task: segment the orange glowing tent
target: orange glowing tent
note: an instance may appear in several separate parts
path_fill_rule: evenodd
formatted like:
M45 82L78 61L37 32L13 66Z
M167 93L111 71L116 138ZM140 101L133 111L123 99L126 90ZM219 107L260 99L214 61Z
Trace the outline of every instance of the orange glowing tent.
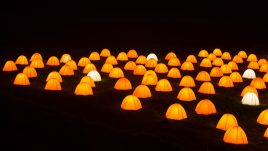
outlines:
M46 65L51 66L59 66L60 64L60 63L59 59L55 56L52 56L47 60Z
M219 129L226 131L227 130L232 127L237 126L238 126L238 124L237 120L233 114L227 114L229 113L225 114L220 118L220 119L217 124L216 128Z
M3 71L17 71L17 67L15 63L13 62L15 61L9 60L7 61L6 62L2 70Z
M182 70L189 71L194 71L194 69L195 71L194 66L191 62L186 61L181 65L180 69Z
M223 139L223 140L225 143L236 144L248 144L248 142L246 134L240 126L234 126L230 128L225 132Z
M133 73L135 75L144 75L146 73L147 69L142 65L137 65L134 70Z
M13 82L14 85L30 85L30 82L27 76L28 75L26 75L23 73L18 73L16 76L14 81Z
M200 57L204 58L208 57L208 53L207 50L202 50L198 53L198 57Z
M121 109L126 110L138 110L142 108L142 106L140 100L134 95L129 95L127 96L123 99L123 100L121 104Z
M102 49L102 50L100 54L101 57L107 57L111 56L110 50L106 48Z
M188 87L195 87L196 86L195 83L194 79L190 76L188 75L184 75L186 76L183 76L179 84L179 86Z
M160 73L168 73L168 69L166 65L164 63L161 63L157 64L157 65L154 70L155 72Z
M44 89L46 90L61 91L62 89L59 81L55 79L51 79L49 80L48 80L46 84Z
M119 78L116 83L114 87L116 90L131 90L132 88L131 82L126 78L122 77L123 78Z
M128 59L128 57L126 53L124 52L120 52L117 57L117 60L122 61L127 61Z
M37 73L35 69L36 68L34 68L30 66L26 66L23 70L23 72L28 78L32 78L37 77Z
M100 56L98 52L94 51L95 52L91 52L91 54L89 56L89 60L94 61L99 61L100 60Z
M30 61L37 60L43 60L42 55L39 53L37 52L35 53L31 56Z
M55 79L59 81L59 82L63 82L61 75L56 71L51 71L53 72L50 72L46 79L46 81L49 81L51 79Z
M107 63L103 64L103 65L101 69L101 72L107 73L111 73L109 72L113 69L113 65L108 63ZM96 69L95 68L95 70L96 70Z
M207 58L206 58L202 59L202 60L200 64L201 67L205 67L208 68L212 67L211 60Z
M93 95L93 91L90 85L87 83L82 82L81 84L81 82L76 86L75 93L74 91L75 95L80 95L84 96Z
M137 58L138 56L138 54L136 50L132 49L130 49L127 53L127 57L130 58Z
M44 68L44 65L43 60L39 59L35 59L34 61L33 59L30 65L31 67L38 68Z
M197 104L197 105L195 109L196 113L199 114L206 115L215 114L217 112L215 106L210 100L206 99L202 100Z
M211 81L211 79L209 73L206 71L200 71L197 75L195 79L195 80L200 81Z
M169 60L173 58L177 58L176 54L174 52L170 52L165 56L165 60Z
M84 57L80 58L80 60L78 62L78 66L80 67L84 67L88 64L91 63L89 59L90 58Z
M71 55L69 54L63 54L61 57L60 62L62 63L66 63L70 60L72 60Z
M117 65L118 63L115 57L111 55L112 56L107 57L105 63L108 63L113 65Z
M152 96L151 93L150 88L149 90L148 86L144 85L140 85L136 87L133 93L133 95L137 96L139 98L150 98Z
M111 78L120 78L124 77L124 74L122 70L120 69L122 68L116 67L114 68L110 71L109 76Z
M132 61L129 61L125 64L124 69L127 70L134 70L136 67L136 63Z
M166 117L167 119L178 120L186 119L187 117L186 111L185 110L182 105L179 104L179 103L175 103L171 105L166 112Z
M210 82L203 82L200 87L198 91L199 93L208 94L216 94L215 91L215 89L212 83Z
M173 90L171 85L169 81L166 79L162 79L158 81L155 88L155 91L166 92L171 92Z
M171 68L168 73L167 77L172 78L181 78L181 74L178 68Z
M28 61L26 56L22 55L21 55L16 59L15 63L21 65L28 65Z
M66 64L62 66L59 72L61 74L59 75L68 76L73 76L74 74L74 70L68 65Z
M195 94L191 88L189 88L185 87L187 88L182 88L179 92L177 96L177 100L178 99L182 101L192 101L196 100L196 98Z

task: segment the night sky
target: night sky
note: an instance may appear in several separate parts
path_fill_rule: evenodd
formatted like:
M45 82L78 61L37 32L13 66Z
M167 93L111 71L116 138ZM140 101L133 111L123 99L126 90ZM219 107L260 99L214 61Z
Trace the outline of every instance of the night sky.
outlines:
M2 38L0 47L1 51L14 51L18 52L25 51L33 52L37 50L51 50L59 52L69 50L95 50L99 51L105 47L109 48L115 51L126 51L131 48L139 50L156 50L160 52L166 52L171 50L180 51L198 51L201 49L206 49L210 50L218 47L228 51L236 51L239 49L245 49L254 52L264 52L267 48L267 35L268 15L264 5L260 4L242 3L211 3L207 2L191 3L166 4L160 3L128 3L124 4L120 3L109 3L103 2L103 4L91 2L85 3L51 3L47 2L42 4L38 3L29 3L21 2L3 6L1 13L2 22L1 35Z

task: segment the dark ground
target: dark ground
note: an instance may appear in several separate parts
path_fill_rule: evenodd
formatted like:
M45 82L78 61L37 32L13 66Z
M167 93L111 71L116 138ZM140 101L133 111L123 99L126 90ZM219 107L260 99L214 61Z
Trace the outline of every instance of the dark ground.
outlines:
M239 94L250 81L246 80L244 84L240 85L233 89L223 89L216 86L218 79L213 80L217 95L213 96L204 96L196 93L198 100L193 102L180 102L185 108L189 118L182 121L171 121L165 119L164 114L169 105L178 101L175 97L181 88L177 86L179 80L170 80L174 89L173 93L155 93L150 86L154 98L142 100L143 110L132 112L120 110L120 104L123 98L133 91L121 92L113 90L114 81L108 78L107 74L102 74L103 79L94 90L94 96L86 97L81 97L73 95L74 88L82 76L81 72L77 72L75 77L64 77L63 92L48 92L43 90L47 74L51 71L60 68L47 68L38 70L38 78L31 79L31 87L20 87L12 85L16 73L8 73L0 72L1 116L3 116L1 132L2 142L10 147L22 150L80 149L81 148L98 150L103 149L132 150L158 149L175 150L268 150L268 141L262 137L266 127L256 124L256 119L259 113L268 106L267 99L267 90L259 91L260 95L261 106L257 107L241 106ZM31 54L37 51L41 52L45 60L52 55L60 56L64 53L70 53L76 62L81 56L88 56L91 51L99 51L105 47L110 48L114 56L120 51L126 51L133 47L141 54L146 55L150 52L156 52L162 59L169 50L175 51L181 60L185 60L185 56L189 54L196 54L201 48L211 51L216 47L220 47L224 51L229 51L233 54L237 53L239 49L244 49L261 57L267 57L267 12L261 6L223 5L214 6L208 5L187 5L187 7L180 5L156 7L110 7L106 5L99 7L81 4L55 5L45 4L39 7L22 3L3 8L1 15L2 20L0 54L0 66L2 67L7 59L15 60L22 53L29 58ZM239 146L225 144L222 140L224 132L215 128L217 122L221 115L228 112L234 114L237 118L240 126L244 129L247 134L250 145ZM209 97L216 105L218 114L209 116L200 116L195 114L194 109L199 100ZM140 83L141 77L137 78L126 72L134 88ZM245 68L245 63L239 71L241 75ZM102 63L96 63L100 69ZM194 78L198 70L192 74ZM202 83L198 83L196 91ZM183 72L184 75L192 73ZM21 66L18 71L23 71Z

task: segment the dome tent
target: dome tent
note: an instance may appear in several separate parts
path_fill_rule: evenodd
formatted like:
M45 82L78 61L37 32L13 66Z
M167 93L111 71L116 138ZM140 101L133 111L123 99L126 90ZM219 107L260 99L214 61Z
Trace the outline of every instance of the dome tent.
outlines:
M256 88L257 89L266 89L266 86L265 82L262 78L258 77L254 78L251 82L250 85Z
M132 88L131 82L126 78L122 77L123 78L118 79L114 87L116 90L131 90Z
M167 76L167 77L172 78L181 78L181 74L178 68L171 68L168 73Z
M53 72L50 72L46 79L46 81L49 81L51 79L55 79L59 81L59 82L63 82L61 75L56 71L51 71Z
M151 96L151 92L149 88L145 85L140 85L136 87L133 93L133 95L137 96L139 98L150 98Z
M33 59L30 65L31 67L38 68L44 68L44 65L43 60L38 59L34 59L34 61Z
M264 78L262 78L264 82L268 82L268 72L262 77Z
M91 52L91 54L89 56L89 60L94 61L99 61L100 60L100 56L98 52L94 51L95 52Z
M205 100L201 100L197 105L195 109L196 113L199 114L207 115L214 114L216 113L216 109L214 104L209 100L207 99L203 99Z
M182 101L191 101L196 100L196 97L194 91L190 88L182 88L179 92L177 96L177 100L178 99Z
M257 62L258 60L256 55L254 54L249 54L248 58L247 59L248 62L252 62L253 61Z
M150 74L145 74L143 77L141 84L148 85L156 85L158 81L158 79L156 75L149 73Z
M128 59L128 57L126 53L124 52L120 52L117 57L116 59L120 61L127 61Z
M74 93L76 94L74 95L80 95L84 96L93 95L93 91L89 84L84 82L80 83L77 85Z
M138 54L136 50L132 49L130 49L127 53L127 57L130 58L137 58L138 56Z
M29 78L32 78L37 77L37 73L35 69L35 68L28 66L27 66L23 69L23 73Z
M264 125L268 125L268 109L264 110L259 114L259 115L257 119L257 122L260 124Z
M107 57L105 61L105 63L108 63L113 65L117 65L118 63L115 57L111 55L112 56Z
M168 62L168 66L170 66L177 67L181 65L180 60L177 58L171 58Z
M163 63L158 63L160 64L156 64L158 65L156 66L154 71L158 73L168 73L168 69L166 65Z
M35 53L31 56L30 61L37 60L43 60L42 55L39 53L37 52Z
M221 57L223 60L231 60L231 56L229 52L224 52Z
M259 64L257 62L251 61L253 62L249 62L248 67L250 69L259 69Z
M237 55L235 55L232 61L236 63L243 63L243 61L242 57L241 57Z
M199 93L208 94L216 94L215 91L215 89L212 83L210 82L203 82L200 87L198 91Z
M242 91L240 96L244 96L247 92L252 92L256 94L258 97L258 92L256 88L252 86L249 85L245 87Z
M264 63L266 64L262 64L260 67L259 71L262 72L266 72L267 74L268 70L268 63Z
M223 75L222 70L218 67L213 67L210 72L210 76L213 77L222 77Z
M66 64L70 66L73 70L77 70L77 65L75 61L73 60L69 60L69 62L68 60Z
M101 81L101 77L98 71L94 70L92 70L86 75L89 76L95 81L93 82L97 82Z
M242 58L247 58L247 53L245 51L241 50L240 52L239 50L238 56L240 56Z
M74 74L74 70L68 65L66 64L62 66L59 72L61 75L66 76L73 76Z
M156 60L152 58L146 61L148 62L145 63L145 67L150 68L155 68L157 65L158 64Z
M232 71L228 64L225 64L221 66L222 73L225 74L231 74L232 72Z
M242 100L242 104L255 106L259 105L259 101L258 97L255 93L251 92L247 92L243 97Z
M256 78L256 74L255 74L254 70L250 69L246 69L248 70L245 70L242 76L243 78L248 79L252 79Z
M187 115L184 108L179 103L175 103L171 105L166 112L166 117L167 119L178 120L186 119L187 117Z
M165 56L165 60L169 60L173 58L177 58L176 54L174 52L170 52Z
M2 70L3 71L17 71L17 67L15 63L13 62L15 61L9 60L7 61L6 62Z
M218 86L221 87L229 88L230 87L234 87L234 85L231 78L228 76L225 76L221 77L221 78L218 83Z
M217 48L216 47L213 51L213 55L214 54L218 57L222 56L222 54L221 49Z
M224 114L220 119L217 124L216 128L219 129L226 131L227 130L232 127L237 126L238 126L238 124L237 120L234 115L230 114L226 113L228 114Z
M78 62L78 66L80 67L84 67L88 64L91 63L89 59L90 58L84 57L80 58L80 60Z
M209 73L206 71L200 71L197 75L195 79L198 81L211 81L211 79Z
M230 74L230 77L234 84L235 83L239 83L243 82L242 76L241 76L239 72L234 72Z
M83 72L83 73L87 74L89 72L93 70L97 70L95 65L93 63L89 63L84 67ZM105 64L106 64L106 63L105 62Z
M220 58L215 58L212 63L214 66L220 66L224 65L224 61Z
M147 58L145 56L141 55L136 59L136 64L146 64L147 60Z
M188 87L195 87L196 86L195 83L194 79L190 76L188 75L184 75L186 76L182 77L181 82L180 80L179 86Z
M266 58L262 58L258 60L258 65L261 66L264 64L267 64L268 62Z
M114 68L110 71L109 76L111 78L119 78L124 77L124 74L122 70L120 69L122 68L116 67Z
M101 57L109 57L111 54L109 49L105 48L103 49L102 50L100 54Z
M80 83L85 83L89 84L89 86L93 88L94 87L96 87L95 84L94 80L89 76L84 76L80 81Z
M194 66L191 62L186 61L181 65L180 69L182 70L189 71L194 71L194 69L195 71Z
M134 70L133 73L135 75L144 75L146 73L147 69L142 65L137 65Z
M134 95L129 95L127 96L123 99L123 100L121 104L121 109L126 110L138 110L142 108L142 106L140 100Z
M124 69L125 70L134 70L136 66L136 63L132 61L129 61L125 64Z
M264 134L264 137L267 138L268 138L268 128L267 128Z
M55 56L52 56L47 60L46 65L51 66L59 66L60 64L60 63L59 59Z
M210 53L207 58L211 61L214 61L217 57L215 54L211 53Z
M155 88L155 91L166 92L171 92L173 90L171 85L169 81L166 79L162 79L158 81Z
M22 55L21 55L16 59L15 64L24 65L28 65L29 64L26 56Z
M62 90L61 86L59 81L55 79L52 79L48 80L46 84L44 89L47 90L59 91Z
M203 58L208 57L208 53L207 50L202 50L198 53L198 57L202 57Z
M158 60L158 58L155 53L151 53L145 58L148 60L152 58L156 60L157 62Z
M111 73L109 72L113 69L113 65L108 63L107 63L103 64L103 65L101 69L101 72L107 73Z
M229 63L228 61L228 66L230 67L232 71L237 70L239 70L238 66L234 61L230 61Z
M202 59L202 60L200 64L200 68L201 67L209 68L212 67L211 60L207 58L206 58Z
M30 83L28 77L23 73L18 73L16 76L14 81L13 82L14 85L30 85Z
M192 63L197 63L197 60L195 56L193 55L188 55L186 59L186 61L188 61Z
M66 63L70 60L72 60L71 55L69 54L63 54L61 57L60 62L62 63Z
M242 128L239 126L235 126L230 128L225 132L223 139L223 140L225 143L236 144L248 144L247 136L246 135Z

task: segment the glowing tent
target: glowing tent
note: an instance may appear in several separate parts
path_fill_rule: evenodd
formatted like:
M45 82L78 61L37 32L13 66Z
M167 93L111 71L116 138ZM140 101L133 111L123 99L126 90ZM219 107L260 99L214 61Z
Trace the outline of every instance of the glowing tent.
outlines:
M257 122L260 124L264 125L268 125L268 109L264 110L259 114L259 115L257 119Z
M258 92L256 88L252 86L249 85L245 87L242 91L240 96L244 96L247 92L252 92L256 94L258 97Z
M202 50L198 53L198 57L200 57L204 58L208 57L208 53L207 50Z
M230 77L234 84L235 83L239 83L243 82L242 76L241 76L239 72L234 72L230 74Z
M111 73L109 72L113 69L113 65L108 63L107 63L103 64L103 65L101 69L101 72L107 73Z
M197 75L195 79L195 80L200 81L211 81L211 79L209 73L205 71L200 71Z
M169 81L166 79L162 79L158 81L155 88L155 91L166 92L171 92L173 90L171 85Z
M268 138L268 128L267 128L264 134L264 137L267 138Z
M46 65L51 66L59 66L60 64L60 63L59 59L55 56L52 56L47 60Z
M32 78L37 77L37 73L35 69L35 68L28 66L27 66L23 69L23 73L29 78Z
M185 61L181 66L180 68L181 70L190 71L194 71L194 66L191 62Z
M53 72L50 72L46 79L46 81L49 81L51 79L55 79L59 81L59 82L63 82L61 75L56 71L51 71Z
M264 64L267 64L268 62L265 58L262 58L258 60L258 65L261 66Z
M210 53L207 58L212 61L214 61L217 57L215 54L211 53Z
M157 75L156 77L154 74L145 74L143 77L141 84L146 85L156 85L158 81Z
M253 62L249 62L248 67L250 69L259 69L259 64L257 62L251 61Z
M89 56L89 60L93 61L97 61L100 60L100 56L98 52L94 51L96 52L91 52L91 54Z
M232 72L231 67L230 69L229 65L225 64L221 66L222 73L225 74L231 74Z
M177 58L176 54L174 52L170 52L165 56L165 60L169 60L173 58Z
M212 63L214 66L222 66L224 63L222 59L220 58L215 58Z
M231 60L231 56L229 52L224 52L221 57L223 60Z
M172 78L181 78L181 74L178 68L171 68L168 73L167 76L167 77ZM268 79L268 76L267 77Z
M237 70L239 70L238 66L234 61L230 61L228 64L228 65L231 69L232 71Z
M52 79L48 80L46 84L44 89L47 90L59 91L62 90L61 86L59 81L55 79Z
M145 67L150 68L155 68L157 65L157 61L154 59L152 58L146 61L148 62L145 63Z
M77 85L74 93L76 94L74 95L80 95L84 96L93 95L93 91L89 84L87 83L81 82L83 83L80 83Z
M61 74L59 75L68 76L73 76L74 74L74 70L68 65L66 64L62 66L59 72Z
M228 76L225 76L221 77L221 78L218 83L218 86L227 88L230 87L234 87L234 85L232 79Z
M114 87L116 90L131 90L132 88L131 82L126 78L122 77L123 78L118 79Z
M83 73L87 74L89 72L93 70L97 70L95 65L92 63L90 63L86 65L83 70ZM109 63L104 63L107 64Z
M141 55L136 59L136 64L146 64L147 60L147 58L145 56Z
M15 63L13 62L15 61L9 60L5 63L5 64L2 70L3 71L17 71L17 67Z
M151 92L149 88L147 87L149 86L144 85L140 85L136 87L133 93L133 95L137 96L139 98L150 98L151 96Z
M225 143L236 144L248 144L247 136L246 135L242 128L239 126L235 126L230 128L225 132L223 139L223 140Z
M85 83L89 84L90 87L96 87L95 84L94 80L89 76L84 76L80 81L80 83Z
M205 100L201 100L197 105L195 109L196 113L198 114L207 115L214 114L216 113L216 109L214 104L209 100L207 99L203 99Z
M256 74L255 74L254 70L250 69L246 69L248 70L245 70L242 76L243 78L248 79L252 79L256 78Z
M107 57L105 63L108 63L113 65L117 65L118 63L115 57L111 55L112 56Z
M102 50L100 54L101 57L109 57L111 54L109 49L105 48L103 49Z
M73 60L69 60L69 62L68 60L66 64L70 66L73 70L77 70L77 65L75 61Z
M13 82L14 85L30 85L30 83L28 77L23 73L18 73L16 76L14 81Z
M263 77L263 81L268 82L268 71Z
M251 82L250 85L256 88L257 89L266 89L265 81L261 78L259 77L254 78Z
M240 52L239 50L238 56L240 56L242 58L247 58L247 53L245 51L241 50Z
M243 63L243 58L237 55L235 55L232 61L236 63Z
M125 64L124 69L127 70L134 70L136 66L136 63L132 61L129 61Z
M266 72L267 74L268 70L268 63L265 63L261 65L259 71L262 72Z
M191 101L196 100L196 98L195 94L191 88L182 88L179 92L177 96L177 100L178 99L182 101Z
M223 75L222 71L220 67L213 67L210 72L210 76L213 77L222 77Z
M142 108L142 106L140 100L134 95L129 95L127 96L123 99L123 100L121 104L121 109L126 110L138 110Z
M84 67L88 64L91 63L89 59L86 57L82 57L78 62L78 66L80 67Z
M186 119L187 117L187 115L184 108L179 103L175 103L171 105L166 112L166 117L167 119L178 120Z
M137 65L134 70L133 73L135 75L144 75L146 73L147 69L142 65Z
M159 63L159 65L158 63L154 70L155 72L160 73L167 73L168 71L168 70L167 66L163 63Z
M206 58L202 59L202 60L200 64L201 67L205 67L208 68L212 67L211 61L207 58Z
M148 60L152 58L156 60L157 61L158 61L158 57L155 55L157 54L151 53L145 58Z
M193 55L188 55L186 59L186 61L193 63L197 63L197 60L195 56Z
M34 61L33 59L30 65L31 67L38 68L44 68L44 64L42 60L38 59L34 59Z
M230 114L224 114L220 119L217 124L216 128L219 129L226 131L227 130L232 127L237 126L238 126L238 124L237 120L234 115Z
M120 78L124 77L124 74L122 70L120 69L122 68L116 67L114 68L110 71L109 76L111 78Z
M213 51L213 55L214 54L218 57L222 56L222 54L221 49L217 48L216 47Z
M177 67L181 65L180 60L177 58L171 58L168 62L168 66Z
M63 54L61 57L60 62L62 63L66 63L70 60L72 59L70 54Z
M101 77L98 71L94 70L92 70L86 75L89 76L96 82L97 82L101 81Z
M28 61L26 57L27 56L21 55L16 59L15 63L21 65L28 65Z
M259 101L258 97L255 93L251 92L247 92L243 97L242 100L242 104L255 106L259 105Z
M179 86L188 87L195 87L196 86L195 83L194 79L190 76L188 75L184 75L186 76L183 76L179 84Z
M253 62L251 61L256 62L258 61L258 60L256 55L254 54L250 54L247 59L248 62Z
M215 89L212 83L210 82L203 82L200 87L198 91L199 93L208 94L216 94L215 91Z
M30 61L37 60L43 60L42 55L39 53L37 52L35 53L31 56Z
M122 61L127 61L128 59L128 57L126 53L124 52L120 52L117 57L117 60Z
M138 56L138 54L136 50L132 49L130 49L127 53L127 57L130 58L137 58Z

